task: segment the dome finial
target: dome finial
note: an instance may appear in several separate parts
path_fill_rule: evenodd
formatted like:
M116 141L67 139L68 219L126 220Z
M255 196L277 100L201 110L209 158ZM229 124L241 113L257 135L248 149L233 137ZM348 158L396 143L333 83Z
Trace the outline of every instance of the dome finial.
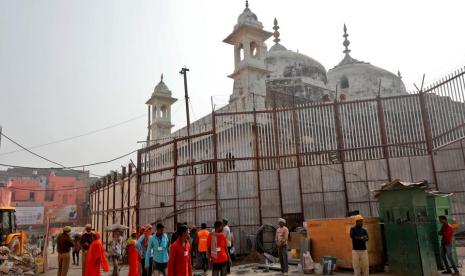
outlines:
M274 34L273 32L274 40L273 40L277 45L280 41L279 37L280 37L278 22L276 18L274 18L274 25L273 30L274 28Z
M398 70L397 74L400 79L402 79L402 76L400 70Z
M345 24L344 25L343 29L344 31L344 36L343 34L344 40L343 45L345 48L346 49L342 52L345 53L347 55L349 54L351 50L347 47L350 45L350 41L346 38L350 35L347 34L347 28Z
M162 72L161 77L161 82L163 82L163 77L164 77Z
M246 9L250 8L249 7L249 5L248 0L246 0Z

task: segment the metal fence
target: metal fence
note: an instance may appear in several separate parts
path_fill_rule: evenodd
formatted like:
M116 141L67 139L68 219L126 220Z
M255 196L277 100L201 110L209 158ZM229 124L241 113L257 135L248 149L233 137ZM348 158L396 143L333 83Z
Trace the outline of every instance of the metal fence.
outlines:
M428 180L431 187L457 193L453 198L453 212L461 221L465 221L465 189L459 184L449 185L452 173L459 174L454 181L465 181L465 161L461 139L465 138L464 69L460 69L441 81L415 94L350 101L340 101L306 104L288 108L279 108L238 112L215 112L203 119L201 126L191 125L192 135L179 137L167 142L146 147L138 152L137 178L136 225L164 221L168 231L173 231L176 223L185 222L189 224L211 223L218 218L227 217L238 241L237 246L241 253L247 250L247 237L260 225L267 222L275 223L278 217L286 217L291 227L300 224L303 219L345 216L348 211L359 210L364 214L377 216L377 203L370 191L379 188L382 183L398 178L409 181ZM455 150L454 154L462 157L459 167L456 160L448 161L445 150Z

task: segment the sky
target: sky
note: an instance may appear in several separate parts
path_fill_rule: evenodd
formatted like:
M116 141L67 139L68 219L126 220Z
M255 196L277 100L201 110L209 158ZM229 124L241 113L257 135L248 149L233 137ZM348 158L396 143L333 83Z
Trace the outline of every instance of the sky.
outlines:
M233 46L221 42L232 30L245 4L243 0L126 0L0 0L0 123L3 133L27 148L77 136L81 137L31 149L36 153L66 166L74 166L112 159L138 149L147 135L147 108L145 104L163 72L165 82L178 100L172 107L172 120L176 129L185 125L185 118L183 81L179 71L184 66L189 67L188 80L192 121L211 113L211 98L216 106L225 105L232 90L233 81L226 76L233 72ZM413 83L420 85L423 73L427 84L465 65L465 37L463 33L463 15L465 0L450 1L310 0L249 0L249 6L268 31L272 31L274 17L278 19L282 44L289 49L305 54L321 62L327 70L333 68L343 57L343 23L347 25L350 42L351 56L395 73L400 70L407 90L414 91ZM57 167L24 151L16 152L17 146L2 137L0 147L0 163L36 167ZM112 162L85 168L98 175L104 175L129 163L131 158L136 164L136 154ZM272 38L267 41L268 48L273 45Z

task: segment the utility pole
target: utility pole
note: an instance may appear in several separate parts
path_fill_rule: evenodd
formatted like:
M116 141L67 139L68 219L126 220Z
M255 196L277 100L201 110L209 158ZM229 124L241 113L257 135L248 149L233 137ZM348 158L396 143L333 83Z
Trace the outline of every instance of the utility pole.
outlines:
M183 75L184 79L185 100L186 113L187 125L187 134L189 137L190 133L190 123L189 104L189 100L187 84L187 73L189 70L189 69L185 67L181 69L180 74Z

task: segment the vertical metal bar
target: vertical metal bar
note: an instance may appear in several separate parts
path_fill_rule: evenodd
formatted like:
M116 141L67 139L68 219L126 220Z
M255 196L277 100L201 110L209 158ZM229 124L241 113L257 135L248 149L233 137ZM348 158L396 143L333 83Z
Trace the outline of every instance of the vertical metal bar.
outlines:
M430 157L432 169L433 169L433 175L435 183L435 188L438 189L438 184L437 177L434 160L433 156L432 145L432 136L428 112L426 104L424 92L420 91L419 95L419 99L421 112L422 120L425 132L425 136L427 145L427 150Z
M254 106L253 113L253 128L252 128L254 139L254 145L255 151L254 149L255 164L255 168L257 180L258 197L259 211L259 224L262 225L262 211L261 192L260 171L260 161L259 140L259 130L257 122L257 114Z
M126 168L124 165L122 168L121 191L121 203L120 220L120 224L123 225L125 224L124 219L124 209L125 211L124 202L124 184L127 176L126 173ZM128 224L128 230L127 235L129 238L129 226Z
M104 231L104 228L108 226L109 224L109 219L110 199L110 191L111 175L108 175L106 178L106 185L107 193L106 204L107 202L106 209L106 224L103 228L102 226L102 231ZM109 237L109 233L105 231L106 235L105 234L106 240L106 247L108 251L109 241L108 243Z
M381 143L383 151L383 156L386 160L387 171L389 183L390 182L392 181L391 169L390 167L389 158L390 158L389 153L386 130L386 124L384 114L384 108L382 100L380 96L378 95L376 99L378 116L379 124L379 129L381 141Z
M129 234L131 223L131 218L130 214L131 210L131 187L132 169L132 164L129 164L128 169L128 178L127 176L128 181L127 190L128 188L127 195L127 200L128 204L127 213L127 218L128 234ZM136 231L140 231L136 223L136 225ZM138 161L140 157L138 152L138 159L137 159ZM137 183L137 180L136 181ZM137 217L137 214L136 215Z
M137 151L137 162L136 175L137 179L136 184L136 204L135 208L136 216L136 229L140 229L140 189L142 177L141 175L142 169L141 151Z
M277 120L276 107L273 107L272 111L273 127L274 136L275 142L275 146L277 163L276 170L277 170L278 184L279 192L280 208L281 218L283 215L283 203L282 192L281 177L280 170L281 166L280 155L280 145L278 133L278 125Z
M94 224L95 229L99 230L100 213L100 194L101 184L100 179L97 183L97 214L96 218L97 220L95 226Z
M176 138L175 138L172 145L173 149L172 153L173 155L173 162L174 162L173 166L174 170L173 173L173 209L174 213L173 220L173 229L176 229L177 225L177 197L177 186L178 166L178 142Z
M296 157L297 159L298 181L299 186L300 204L301 212L304 213L303 195L302 192L301 169L302 161L301 162L301 157L300 152L301 154L300 145L300 134L298 126L300 124L297 120L297 115L295 106L292 111L293 131L295 150Z
M113 224L115 223L116 215L116 186L117 176L117 172L115 171L113 175L113 210L112 212ZM122 223L121 221L120 224Z
M345 170L345 166L344 145L343 132L341 122L340 108L339 103L336 98L333 104L334 110L336 129L337 142L337 146L340 158L341 163L342 173L344 188L344 192L345 202L346 212L350 211L349 210L348 196L346 179Z
M214 162L214 170L215 192L215 210L216 218L218 221L219 217L219 201L218 180L218 147L217 139L216 118L216 114L213 110L212 115L212 128L213 142Z

